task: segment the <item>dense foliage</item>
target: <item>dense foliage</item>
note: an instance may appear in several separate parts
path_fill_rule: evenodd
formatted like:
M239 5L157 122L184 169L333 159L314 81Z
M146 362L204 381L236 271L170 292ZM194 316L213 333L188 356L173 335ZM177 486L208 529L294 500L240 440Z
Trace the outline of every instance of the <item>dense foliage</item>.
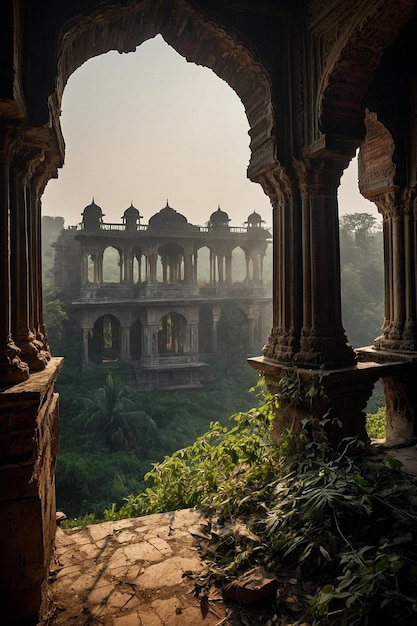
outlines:
M359 213L341 216L340 225L341 270L342 302L343 323L350 343L355 347L371 345L374 339L379 335L384 316L383 302L384 298L383 257L383 249L382 230L375 217L366 213Z
M244 321L236 318L231 308L225 309L219 329L219 344L227 346L213 363L212 376L204 389L191 392L139 393L134 387L128 371L119 365L112 371L99 366L88 371L81 372L81 336L78 319L71 305L72 294L56 291L51 283L53 251L50 247L63 225L63 219L44 217L42 221L43 233L44 289L44 312L49 341L53 353L65 355L65 365L57 383L57 390L60 394L61 434L57 474L57 490L58 506L70 517L92 514L99 518L113 502L119 507L127 495L140 493L145 487L144 476L154 464L177 450L187 446L205 432L210 422L219 421L222 428L231 414L248 409L252 403L247 391L257 380L257 375L246 364L244 353L246 349ZM374 218L367 214L355 214L341 219L341 234L343 317L348 336L354 345L368 345L379 332L382 318L382 237ZM119 388L122 405L107 413L110 423L107 429L106 422L106 377L111 372L115 386ZM385 400L379 388L367 410L376 413ZM137 419L125 414L137 412ZM266 262L266 275L270 265Z
M188 445L205 431L214 418L224 423L239 407L250 408L252 401L248 389L259 378L240 355L230 360L223 359L213 363L212 376L205 389L188 392L140 392L128 383L128 372L116 365L111 371L99 365L81 373L80 367L67 362L55 386L60 395L61 433L57 472L57 506L72 518L94 513L98 519L103 516L103 511L114 503L120 505L128 494L141 492L145 487L144 476L155 463L177 450Z
M196 588L199 594L208 593L212 584L226 584L244 570L260 564L276 574L281 585L277 598L270 606L263 606L262 625L270 615L287 613L289 595L292 599L291 623L304 621L323 626L349 626L391 624L412 626L417 621L417 482L403 472L397 460L354 439L344 440L337 450L326 441L325 427L311 429L307 419L299 433L285 433L278 446L272 444L270 438L275 397L267 396L259 408L235 415L229 428L213 423L208 432L186 449L176 452L147 475L153 485L137 497L129 497L121 510L107 510L107 519L194 506L202 507L213 519L206 557L210 564L196 579Z

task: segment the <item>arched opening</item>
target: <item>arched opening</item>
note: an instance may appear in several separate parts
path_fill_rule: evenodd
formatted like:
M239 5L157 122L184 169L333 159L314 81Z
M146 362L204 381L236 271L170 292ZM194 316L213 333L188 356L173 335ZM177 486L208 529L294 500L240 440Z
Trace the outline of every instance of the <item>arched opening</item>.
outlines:
M167 284L176 283L181 282L184 278L184 253L183 248L171 242L165 244L158 249L158 254L160 258L160 262L158 265L158 281Z
M210 284L210 250L207 246L203 246L196 251L194 257L195 278L197 283L200 285L206 285Z
M123 262L121 251L112 246L107 246L103 253L103 283L118 283L122 282Z
M243 282L249 279L249 255L248 251L240 247L238 247L233 250L232 261L232 270L233 282Z
M158 333L158 351L160 356L175 356L185 354L188 348L187 343L187 322L184 316L174 311L173 311L163 317L160 321Z
M105 314L97 319L94 325L91 341L90 351L91 359L96 362L101 363L118 361L120 357L120 322L116 317L110 314Z

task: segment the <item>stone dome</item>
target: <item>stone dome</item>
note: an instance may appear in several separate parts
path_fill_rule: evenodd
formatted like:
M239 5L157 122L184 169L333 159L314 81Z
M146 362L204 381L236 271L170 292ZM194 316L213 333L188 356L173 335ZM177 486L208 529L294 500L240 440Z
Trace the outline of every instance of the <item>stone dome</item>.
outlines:
M263 221L260 215L254 211L253 212L253 213L249 215L247 219L247 223L248 227L261 227Z
M85 207L83 213L82 211L82 215L85 217L103 217L104 215L100 206L98 206L94 201L94 197L91 204Z
M124 212L122 219L135 219L133 218L139 219L143 217L142 215L141 217L139 210L131 204Z
M134 207L132 202L130 206L125 210L123 215L122 220L125 225L127 231L137 230L139 225L140 220L142 217L140 214L139 210Z
M153 230L154 229L172 229L177 230L182 229L187 227L188 221L186 217L170 207L167 200L167 205L149 219L149 228Z
M229 216L225 211L221 210L220 205L217 210L211 214L209 222L209 227L213 228L224 227L228 227L230 220Z
M102 223L102 219L104 215L102 210L100 206L95 203L93 198L91 204L85 207L82 213L83 218L82 221L84 227L89 229L94 228L100 228L100 224Z

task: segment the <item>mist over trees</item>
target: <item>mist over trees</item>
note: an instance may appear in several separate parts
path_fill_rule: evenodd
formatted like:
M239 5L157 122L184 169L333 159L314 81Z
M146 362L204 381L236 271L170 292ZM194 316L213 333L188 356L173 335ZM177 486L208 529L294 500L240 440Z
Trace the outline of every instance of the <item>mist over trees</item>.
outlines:
M342 313L344 326L350 343L355 347L369 346L380 333L384 315L384 279L383 256L383 242L382 227L375 217L366 213L356 213L342 216L340 222L341 275L342 295Z
M77 318L71 306L71 294L56 290L52 281L53 253L52 246L64 224L63 218L43 217L44 307L45 324L52 353L65 356L65 365L55 387L60 394L60 452L57 468L57 504L68 516L77 517L92 513L99 517L114 501L119 507L128 494L137 493L145 488L144 476L156 462L180 448L187 446L208 429L210 422L217 420L225 424L233 413L247 410L256 403L253 395L247 391L258 381L258 374L246 363L247 323L239 310L231 306L225 307L219 327L219 352L214 358L205 388L187 393L174 391L153 393L137 391L129 381L129 373L120 364L111 369L99 365L84 373L81 368L81 332ZM381 227L373 216L365 213L342 216L340 222L341 269L343 323L350 343L355 347L370 345L379 332L383 321L383 248ZM264 284L272 284L272 246L269 246L264 265ZM372 410L376 412L384 397L380 394Z

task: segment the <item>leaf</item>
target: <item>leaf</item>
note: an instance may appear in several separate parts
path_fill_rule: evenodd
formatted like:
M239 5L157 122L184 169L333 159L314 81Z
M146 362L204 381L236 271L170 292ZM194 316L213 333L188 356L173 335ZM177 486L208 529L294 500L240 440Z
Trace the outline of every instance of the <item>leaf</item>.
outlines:
M328 551L321 545L320 544L319 549L321 553L325 558L327 561L331 561L332 559Z

